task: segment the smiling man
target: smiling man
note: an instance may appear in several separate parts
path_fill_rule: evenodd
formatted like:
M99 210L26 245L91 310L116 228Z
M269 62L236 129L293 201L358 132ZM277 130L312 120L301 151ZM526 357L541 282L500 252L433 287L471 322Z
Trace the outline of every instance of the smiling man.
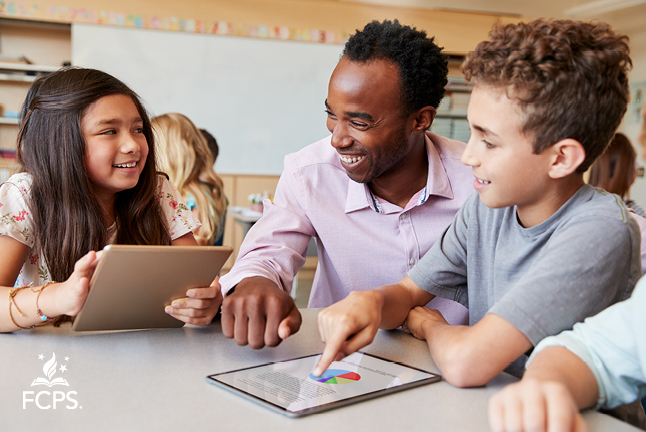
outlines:
M368 290L400 280L432 246L452 220L459 207L473 191L471 170L459 161L465 144L428 133L447 84L447 59L426 33L395 22L371 23L350 38L330 80L325 106L329 136L285 158L285 167L272 202L266 201L262 219L249 231L234 267L221 281L225 297L222 308L222 328L225 336L252 347L274 346L300 328L300 315L288 293L295 275L304 263L307 246L313 236L316 240L319 262L309 303L310 308L329 306L357 290ZM451 323L466 323L468 312L462 305L446 299L437 298L428 305L439 310Z

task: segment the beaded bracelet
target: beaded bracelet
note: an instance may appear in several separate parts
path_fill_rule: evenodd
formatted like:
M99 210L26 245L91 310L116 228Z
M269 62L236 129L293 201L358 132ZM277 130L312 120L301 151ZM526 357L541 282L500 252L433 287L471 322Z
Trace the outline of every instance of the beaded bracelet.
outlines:
M36 289L31 288L32 283L26 286L22 287L18 287L10 289L9 294L9 315L12 322L15 326L21 329L31 329L39 325L42 325L49 322L54 321L58 318L56 317L52 318L48 318L42 311L39 306L39 299L40 295L45 288L50 285L57 282L51 281ZM29 327L24 327L18 324L13 317L12 312L11 306L13 304L22 317L24 315L16 303L14 298L18 292L26 288L30 288L32 292L37 293L36 303L37 311L37 316L44 322L37 325L33 325Z
M57 283L54 281L50 281L45 284L39 288L35 290L32 287L31 291L33 292L37 292L36 304L37 310L37 316L44 322L49 322L53 321L57 318L56 317L52 318L48 318L45 314L42 313L42 311L39 306L39 298L42 292L45 288L51 284Z

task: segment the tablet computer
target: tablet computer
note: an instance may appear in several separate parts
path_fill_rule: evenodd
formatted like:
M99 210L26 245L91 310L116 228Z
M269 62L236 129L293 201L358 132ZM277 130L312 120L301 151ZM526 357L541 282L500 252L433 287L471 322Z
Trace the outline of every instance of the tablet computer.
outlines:
M229 247L203 246L163 246L107 245L104 250L90 283L89 294L82 309L73 322L72 330L79 331L118 330L134 329L183 327L184 323L165 313L164 308L176 299L186 297L186 291L193 287L208 287L217 275L233 250Z
M207 381L290 417L297 417L324 411L415 387L440 381L440 375L365 353L357 352L331 364L329 368L319 378L311 374L322 354L313 355L280 362L269 363L253 367L207 376Z

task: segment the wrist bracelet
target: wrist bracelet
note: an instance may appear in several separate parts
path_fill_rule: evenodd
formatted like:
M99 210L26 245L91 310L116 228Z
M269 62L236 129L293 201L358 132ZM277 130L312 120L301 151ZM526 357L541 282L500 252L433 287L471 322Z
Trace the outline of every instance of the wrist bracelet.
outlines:
M16 303L14 297L18 292L31 286L31 284L23 287L10 288L9 293L9 300L8 305L9 311L9 315L12 322L15 326L21 329L29 329L35 326L29 327L24 327L18 324L13 317L12 312L12 304L13 304L21 316L25 316L24 315Z
M10 319L15 326L21 329L32 329L37 326L53 321L57 320L57 317L53 318L49 318L43 314L40 308L38 303L40 295L43 289L52 284L57 282L51 281L36 289L31 288L32 283L26 286L13 288L9 289L9 299L8 306ZM15 320L12 313L12 305L14 306L21 316L25 316L21 310L18 306L15 300L17 293L26 288L30 288L33 293L38 293L36 300L37 314L38 318L44 322L42 323L33 325L29 327L24 327L18 324Z
M52 318L48 318L47 315L43 314L42 311L39 306L39 298L43 290L48 286L57 283L54 281L50 281L45 284L39 288L35 290L32 287L31 291L33 292L37 292L38 293L36 299L37 315L41 321L45 322L49 322L53 321L57 318L56 317Z

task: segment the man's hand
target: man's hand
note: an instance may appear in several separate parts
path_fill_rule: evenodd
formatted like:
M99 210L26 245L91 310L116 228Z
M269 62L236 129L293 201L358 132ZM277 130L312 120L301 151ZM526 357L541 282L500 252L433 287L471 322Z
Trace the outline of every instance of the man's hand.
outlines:
M439 326L449 326L449 324L444 318L440 311L422 306L417 306L409 312L407 319L402 326L402 330L411 334L421 340L428 340L429 331Z
M245 278L237 285L234 292L224 298L222 305L222 331L225 337L234 339L240 345L248 345L254 349L260 349L266 345L271 347L276 346L282 341L299 330L301 323L301 316L290 295L281 289L268 279L261 277Z
M318 316L318 325L321 338L326 344L322 357L314 370L314 375L319 376L328 368L333 361L337 361L371 343L381 323L381 317L383 301L383 296L379 291L372 290L368 291L353 291L345 299L322 310Z
M566 385L558 381L539 380L529 378L508 386L491 398L489 405L489 420L492 430L496 432L516 431L539 432L587 432L587 427L571 394Z

